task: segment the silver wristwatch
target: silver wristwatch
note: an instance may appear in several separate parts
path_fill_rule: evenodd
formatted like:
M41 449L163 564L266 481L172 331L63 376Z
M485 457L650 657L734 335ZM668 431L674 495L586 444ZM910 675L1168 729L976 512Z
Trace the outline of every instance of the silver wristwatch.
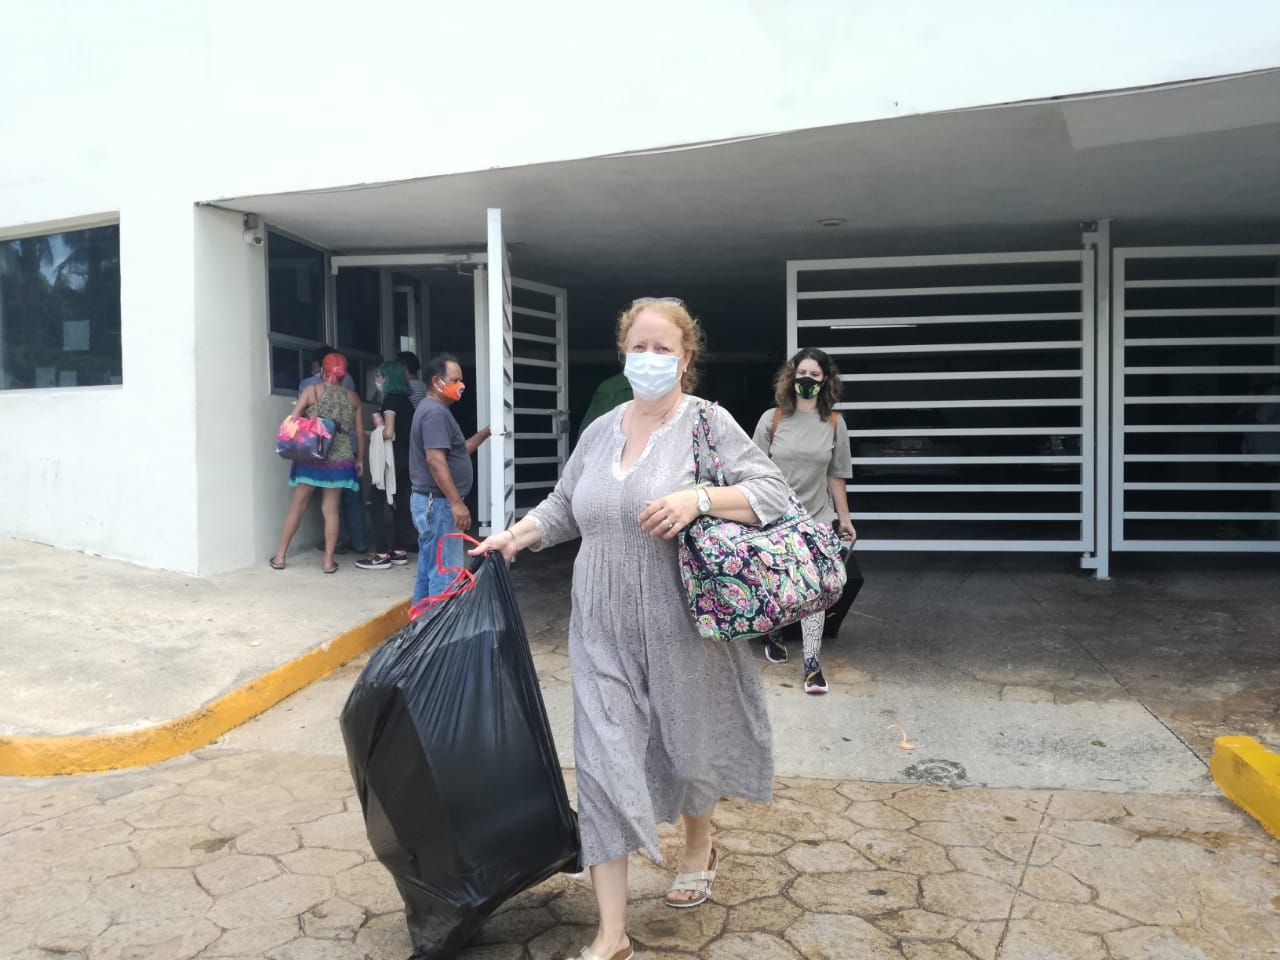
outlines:
M705 515L709 513L712 507L711 501L708 493L705 487L697 487L697 508L700 514Z

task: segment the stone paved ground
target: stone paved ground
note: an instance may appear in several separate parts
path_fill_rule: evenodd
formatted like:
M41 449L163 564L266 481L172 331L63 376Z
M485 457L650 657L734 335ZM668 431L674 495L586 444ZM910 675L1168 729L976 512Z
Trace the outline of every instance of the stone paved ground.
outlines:
M939 560L923 572L915 559L867 557L868 587L841 639L823 654L834 688L828 698L806 698L794 687L798 665L765 668L782 771L811 774L796 762L825 736L836 745L818 780L780 779L771 808L722 803L716 818L723 865L713 904L691 911L670 911L659 900L674 870L634 858L631 930L643 960L852 960L856 958L1048 960L1210 960L1280 958L1280 844L1211 791L1200 761L1219 732L1249 732L1275 743L1280 667L1274 654L1275 576L1270 569L1141 578L1105 585L1023 561L1010 572L994 561ZM410 950L394 887L368 850L335 719L362 661L355 661L194 755L135 771L39 781L0 778L0 960L332 960L402 960ZM1045 768L1067 786L1083 785L1063 763L1062 709L1103 713L1120 702L1139 704L1132 739L1150 753L1156 737L1175 742L1195 766L1190 790L1139 790L1124 756L1101 772L1119 777L1105 793L854 782L851 776L899 779L908 760L885 725L901 718L926 757L964 759L972 782L1000 783L999 755L1013 776ZM559 877L519 897L492 918L465 960L561 960L589 940L593 903L586 878ZM563 555L516 566L523 611L558 741L569 745ZM939 746L980 736L958 710L969 701L994 703L987 744ZM1011 712L1028 702L1044 708L1036 740ZM680 845L671 832L663 840L669 863ZM1084 753L1104 749L1082 728ZM1006 729L1018 744L999 746Z
M659 902L671 871L634 857L631 931L643 960L846 960L850 958L1083 960L1273 958L1280 955L1280 845L1224 801L1203 797L1040 792L781 779L771 808L722 803L716 818L723 865L713 904L691 911L671 911ZM217 746L148 769L53 780L0 780L0 957L21 960L182 960L197 958L292 960L403 960L410 948L394 887L369 851L345 762L332 753L235 750ZM586 878L560 876L518 897L490 920L465 960L538 960L571 956L588 940L593 904ZM663 848L670 863L679 841L668 831Z

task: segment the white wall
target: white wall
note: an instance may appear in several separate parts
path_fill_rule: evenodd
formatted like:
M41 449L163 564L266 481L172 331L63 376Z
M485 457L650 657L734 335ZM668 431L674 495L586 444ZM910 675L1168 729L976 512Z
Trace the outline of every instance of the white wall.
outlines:
M7 452L0 460L0 482L5 490L4 505L0 507L0 535L77 548L113 556L123 556L126 549L118 544L117 521L128 512L126 501L132 486L126 482L102 483L103 472L128 472L122 463L128 431L111 426L128 422L137 409L119 386L70 390L24 391L4 395L0 402L0 422Z
M244 243L240 216L205 207L195 208L195 261L198 266L194 286L196 418L197 434L198 573L207 575L250 566L272 556L292 491L287 485L288 464L273 453L276 429L291 407L291 399L270 394L267 302L267 273L263 248ZM294 549L310 546L318 537L317 508L294 540Z
M32 540L171 569L194 571L197 565L194 489L195 469L192 284L193 280L191 207L159 193L134 205L135 216L120 223L123 386L0 391L0 418L8 452L0 460L0 489L7 491L0 515L0 535Z
M1071 0L902 3L898 0L656 0L640 6L494 0L482 7L403 0L352 5L344 0L230 0L208 5L154 0L66 0L60 3L8 5L0 34L0 237L31 232L22 225L117 211L121 222L124 386L117 388L0 392L0 428L9 444L0 464L0 536L17 536L186 571L213 571L264 559L287 494L268 440L286 405L266 394L265 272L232 219L191 205L212 198L441 174L1223 74L1280 65L1280 5L1267 0L1128 0Z
M272 555L290 495L287 464L274 454L274 433L292 401L270 394L265 259L261 249L244 244L240 216L161 198L152 206L139 203L121 229L124 386L116 387L0 391L0 418L13 453L0 459L0 486L10 492L0 513L0 534L190 573L211 574L252 565ZM318 525L311 516L294 543L307 546L317 538Z
M68 0L64 3L11 5L0 38L0 84L8 101L0 117L0 143L23 145L0 155L0 225L120 207L112 195L122 183L173 182L189 200L393 179L554 160L971 106L1168 82L1280 65L1280 5L1270 0L967 0L702 0L654 0L642 5L587 4L584 0L495 0L477 8L417 0L384 0L357 5L341 0L224 0L215 4L177 4L163 0Z

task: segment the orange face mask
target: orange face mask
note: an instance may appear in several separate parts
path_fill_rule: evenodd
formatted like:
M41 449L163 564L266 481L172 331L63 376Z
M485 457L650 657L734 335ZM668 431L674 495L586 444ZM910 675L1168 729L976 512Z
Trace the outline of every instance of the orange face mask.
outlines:
M465 390L465 383L461 382L451 383L446 383L441 381L440 391L443 396L453 402L460 401Z

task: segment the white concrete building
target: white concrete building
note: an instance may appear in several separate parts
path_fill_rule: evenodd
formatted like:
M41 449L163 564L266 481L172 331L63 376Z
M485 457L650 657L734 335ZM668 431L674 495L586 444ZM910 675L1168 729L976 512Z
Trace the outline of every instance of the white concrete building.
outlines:
M681 295L703 319L712 346L705 391L748 421L768 405L771 370L795 344L832 347L842 367L857 470L851 499L866 549L1052 550L1076 554L1104 575L1112 549L1277 550L1280 497L1275 391L1280 364L1280 8L1268 0L1011 1L731 0L643 5L498 2L475 8L402 0L189 4L75 1L7 10L0 54L0 421L8 450L0 462L0 534L203 575L262 562L272 551L289 493L272 441L309 349L329 341L358 361L355 373L404 346L461 353L481 404L460 414L507 425L482 462L481 516L516 512L545 493L568 449L566 427L613 364L612 317L636 295ZM509 274L535 283L514 286L514 313L502 308Z

